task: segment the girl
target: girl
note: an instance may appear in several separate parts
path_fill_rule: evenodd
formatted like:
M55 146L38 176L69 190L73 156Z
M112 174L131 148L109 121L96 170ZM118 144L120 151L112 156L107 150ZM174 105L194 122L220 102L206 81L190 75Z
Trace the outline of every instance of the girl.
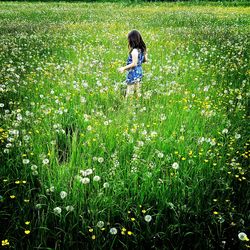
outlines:
M134 93L135 90L138 97L140 94L140 85L142 77L143 77L142 64L143 63L147 61L147 55L146 46L140 34L137 30L132 30L128 35L128 41L129 55L127 60L127 64L125 67L121 67L117 70L122 73L126 70L128 70L126 78L127 86L126 94L126 98L130 95Z

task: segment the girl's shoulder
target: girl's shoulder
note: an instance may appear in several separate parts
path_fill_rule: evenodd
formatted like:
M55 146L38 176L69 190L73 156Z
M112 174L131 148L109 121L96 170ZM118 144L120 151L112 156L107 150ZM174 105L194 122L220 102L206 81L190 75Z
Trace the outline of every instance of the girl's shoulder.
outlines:
M133 54L140 54L141 52L141 50L136 48L133 48L130 54L132 55Z

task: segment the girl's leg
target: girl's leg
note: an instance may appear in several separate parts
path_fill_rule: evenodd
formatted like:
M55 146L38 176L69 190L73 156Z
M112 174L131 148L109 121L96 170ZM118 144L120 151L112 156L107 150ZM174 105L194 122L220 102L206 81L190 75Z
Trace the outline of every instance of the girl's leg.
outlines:
M127 85L126 96L125 95L126 98L132 95L133 95L134 91L134 84L129 84L131 85Z
M136 96L139 97L141 96L141 83L139 80L136 84L135 82L135 88Z

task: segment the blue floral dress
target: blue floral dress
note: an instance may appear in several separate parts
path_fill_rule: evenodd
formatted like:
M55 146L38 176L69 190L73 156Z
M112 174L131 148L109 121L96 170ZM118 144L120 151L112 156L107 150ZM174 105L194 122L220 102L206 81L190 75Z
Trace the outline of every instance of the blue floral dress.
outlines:
M130 69L127 73L126 80L127 84L133 84L141 80L143 76L142 64L144 59L144 55L139 49L138 57L138 61L137 66L134 67ZM127 65L132 63L132 57L131 53L130 53L127 60Z

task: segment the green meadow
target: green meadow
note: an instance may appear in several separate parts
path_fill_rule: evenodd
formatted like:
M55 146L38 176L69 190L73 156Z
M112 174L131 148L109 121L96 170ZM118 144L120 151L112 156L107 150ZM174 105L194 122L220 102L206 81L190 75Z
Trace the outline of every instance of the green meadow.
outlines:
M0 172L0 231L1 249L129 249L246 249L250 248L249 171L249 50L250 6L223 6L218 3L151 3L131 4L124 2L119 3L13 2L0 2L0 9ZM144 75L141 87L141 96L124 99L126 74L118 73L118 67L125 66L128 55L127 34L132 29L139 30L148 48L148 61L143 66Z

